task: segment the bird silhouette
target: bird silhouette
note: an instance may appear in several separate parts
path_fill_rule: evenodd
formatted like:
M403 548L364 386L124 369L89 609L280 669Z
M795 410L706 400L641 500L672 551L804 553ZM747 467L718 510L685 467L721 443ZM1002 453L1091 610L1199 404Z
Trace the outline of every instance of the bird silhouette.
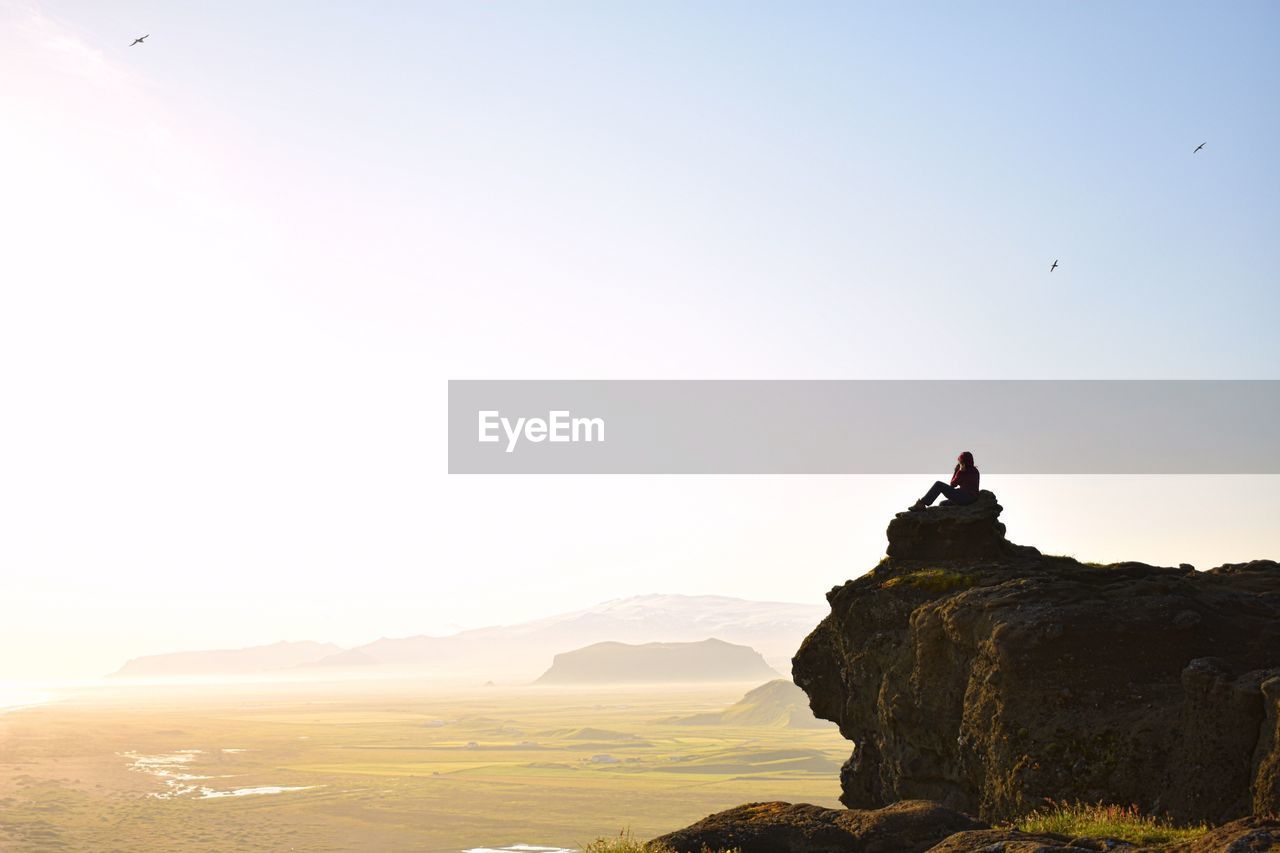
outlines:
M1203 142L1201 144L1196 147L1193 151L1193 153L1196 153L1203 148L1204 148L1207 143Z
M1058 261L1056 258L1050 269L1050 272L1054 271L1058 266Z
M137 38L129 45L132 46L142 43L149 37L149 34Z

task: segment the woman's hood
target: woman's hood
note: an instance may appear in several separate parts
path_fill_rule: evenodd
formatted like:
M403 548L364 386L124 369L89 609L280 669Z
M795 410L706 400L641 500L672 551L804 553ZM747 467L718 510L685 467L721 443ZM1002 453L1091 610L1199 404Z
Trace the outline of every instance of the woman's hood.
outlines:
M967 467L974 467L974 459L972 453L968 451L964 451L957 457L957 461Z

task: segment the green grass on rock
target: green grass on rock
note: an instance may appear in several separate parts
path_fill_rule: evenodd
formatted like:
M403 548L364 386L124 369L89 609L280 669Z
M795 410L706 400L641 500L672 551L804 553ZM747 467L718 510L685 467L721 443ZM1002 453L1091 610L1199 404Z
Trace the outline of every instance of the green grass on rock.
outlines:
M939 594L972 587L976 582L970 575L938 568L919 570L888 579L883 584L884 589L905 586L936 594Z
M1074 803L1051 803L1016 822L1017 828L1028 833L1054 833L1071 837L1111 838L1140 845L1163 844L1188 841L1206 833L1210 827L1204 824L1181 826L1163 818L1142 814L1136 806Z

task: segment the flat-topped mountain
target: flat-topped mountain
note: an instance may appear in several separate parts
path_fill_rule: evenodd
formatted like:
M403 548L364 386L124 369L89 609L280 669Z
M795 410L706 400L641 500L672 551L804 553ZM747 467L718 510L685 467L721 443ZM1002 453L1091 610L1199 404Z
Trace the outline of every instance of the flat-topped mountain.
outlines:
M603 642L555 656L552 666L536 680L536 684L597 684L749 681L775 677L779 674L767 665L761 655L752 648L708 638L700 642L684 643L649 643L636 645L614 642Z

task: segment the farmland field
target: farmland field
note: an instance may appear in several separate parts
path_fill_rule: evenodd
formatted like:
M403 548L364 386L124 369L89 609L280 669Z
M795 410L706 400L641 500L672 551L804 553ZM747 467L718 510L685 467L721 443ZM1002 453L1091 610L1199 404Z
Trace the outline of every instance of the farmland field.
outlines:
M837 806L839 767L850 747L835 730L681 724L679 717L722 710L755 684L645 688L435 687L420 685L363 684L356 686L129 688L95 691L0 715L0 850L383 850L450 851L523 843L574 848L629 827L638 837L652 837L739 802L779 799Z

